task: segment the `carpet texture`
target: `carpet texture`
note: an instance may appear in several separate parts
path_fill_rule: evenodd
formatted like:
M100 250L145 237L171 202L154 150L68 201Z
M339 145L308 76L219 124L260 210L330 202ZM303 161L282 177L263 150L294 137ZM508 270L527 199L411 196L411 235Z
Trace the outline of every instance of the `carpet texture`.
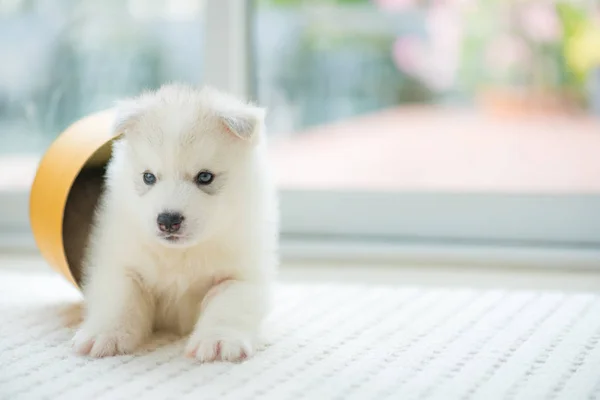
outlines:
M281 283L277 291L277 306L270 319L271 329L267 344L255 357L241 364L220 363L201 365L183 357L184 340L169 336L156 337L136 354L96 360L73 355L69 342L81 316L79 294L54 274L0 272L0 399L262 399L403 399L600 399L600 295L591 293L565 293L545 291L512 291L473 289L448 289L300 283Z

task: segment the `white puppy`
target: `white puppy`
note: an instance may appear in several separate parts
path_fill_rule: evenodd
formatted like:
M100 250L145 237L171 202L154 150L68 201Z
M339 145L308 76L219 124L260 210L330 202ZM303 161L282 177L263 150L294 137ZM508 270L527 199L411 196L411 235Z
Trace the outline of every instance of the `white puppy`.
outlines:
M183 334L191 333L186 350L187 355L203 361L223 360L234 361L250 357L255 349L262 322L268 311L270 290L277 264L277 235L278 215L275 191L265 164L264 111L211 88L195 89L177 85L166 85L159 90L119 104L115 129L124 136L114 144L112 158L107 169L106 190L99 203L84 263L84 291L86 306L84 322L74 338L74 347L79 353L99 357L132 352L156 329L167 329Z

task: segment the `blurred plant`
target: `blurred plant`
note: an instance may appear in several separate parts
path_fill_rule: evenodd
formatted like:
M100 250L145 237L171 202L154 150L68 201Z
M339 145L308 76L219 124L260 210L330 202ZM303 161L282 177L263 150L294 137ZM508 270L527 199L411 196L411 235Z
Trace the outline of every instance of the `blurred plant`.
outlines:
M594 69L600 67L600 21L591 17L583 10L566 3L557 4L557 11L565 33L563 41L564 60L567 66L580 86L586 82L588 74Z
M583 73L600 62L600 28L592 24L591 18L584 18L585 12L563 3L557 6L555 0L478 0L371 0L383 10L390 12L404 12L411 9L418 9L423 17L425 31L423 35L409 34L399 35L392 48L392 56L398 69L403 73L421 81L436 94L442 95L457 91L466 97L486 87L519 87L536 93L547 93L578 92Z
M421 82L434 93L442 94L452 90L456 86L457 76L460 69L461 59L461 48L464 32L462 25L462 9L467 2L459 0L441 0L425 5L423 1L415 0L372 0L382 11L393 12L405 12L410 10L419 9L423 22L423 34L411 33L399 36L394 43L392 50L392 57L398 69L408 76Z
M398 102L433 101L441 102L472 101L482 93L505 92L526 93L534 102L542 98L557 98L556 104L571 103L572 93L581 93L581 80L574 71L585 67L600 49L595 38L598 33L589 29L576 30L575 40L566 39L568 30L555 0L259 0L260 4L279 8L297 15L306 15L296 48L288 45L290 64L279 85L288 91L287 98L296 99L310 93L315 98L353 99L356 103L375 97L386 103L395 89ZM299 84L299 75L306 81ZM571 17L577 26L582 24ZM387 52L390 61L384 60ZM582 2L578 0L564 0L571 2Z
M530 53L529 62L520 67L524 78L520 85L527 87L532 91L540 93L561 92L573 91L574 88L562 61L561 43L563 35L563 30L558 17L554 0L535 0L524 3L513 2L511 9L514 20L513 27L515 33L524 40Z

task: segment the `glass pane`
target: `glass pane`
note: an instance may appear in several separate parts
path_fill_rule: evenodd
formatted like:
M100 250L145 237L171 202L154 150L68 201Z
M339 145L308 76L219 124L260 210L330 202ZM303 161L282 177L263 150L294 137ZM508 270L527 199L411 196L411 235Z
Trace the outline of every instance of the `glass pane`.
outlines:
M9 0L0 2L0 99L0 164L3 171L12 166L22 171L45 149L58 133L84 115L110 107L117 98L137 94L145 89L157 88L161 83L175 80L199 84L202 71L203 28L202 24L203 0L109 0L105 1L85 0Z
M594 1L514 0L328 0L256 0L253 15L254 83L257 100L269 108L269 127L273 137L272 152L281 185L289 188L393 191L544 192L551 193L600 192L600 157L596 156L600 143L600 4Z

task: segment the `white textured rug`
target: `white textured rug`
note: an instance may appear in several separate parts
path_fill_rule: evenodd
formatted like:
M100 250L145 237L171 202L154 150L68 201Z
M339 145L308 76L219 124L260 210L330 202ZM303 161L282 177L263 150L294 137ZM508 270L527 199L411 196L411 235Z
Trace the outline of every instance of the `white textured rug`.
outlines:
M57 276L0 271L0 399L182 399L412 399L600 399L600 297L596 294L523 291L469 290L322 284L282 284L278 290L278 305L271 320L275 325L269 345L252 359L242 364L200 365L182 357L184 341L167 337L157 338L138 354L97 360L82 358L72 354L69 341L80 316L79 295Z

